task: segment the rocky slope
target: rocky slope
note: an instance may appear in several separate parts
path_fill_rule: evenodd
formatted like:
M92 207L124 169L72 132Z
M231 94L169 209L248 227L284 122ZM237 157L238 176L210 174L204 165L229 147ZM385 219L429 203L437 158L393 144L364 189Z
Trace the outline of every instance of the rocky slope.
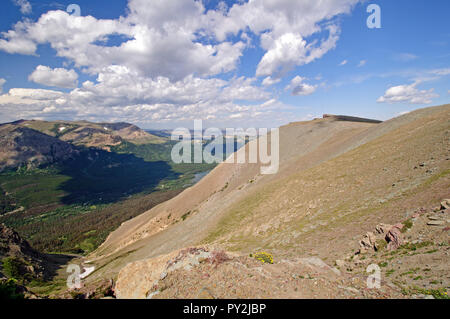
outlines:
M422 298L448 298L447 290L450 284L447 264L450 252L448 233L450 221L450 198L434 208L419 208L403 221L395 225L379 224L373 231L366 234L358 241L353 241L356 250L329 265L318 257L300 257L277 260L265 252L249 255L223 251L204 246L187 248L154 258L130 263L120 271L115 289L115 297L128 299L143 298L198 298L202 299L225 298ZM380 270L379 287L367 286L367 278L371 273L369 265Z
M355 275L364 275L368 266L373 263L379 266L382 274L382 284L387 285L400 292L405 296L416 298L449 298L450 286L449 259L450 249L448 233L450 229L450 199L443 199L440 204L434 207L422 207L406 212L403 220L395 225L379 224L373 230L366 233L359 242L359 248L342 259L336 261L340 269Z
M14 279L20 279L24 278L29 280L34 279L48 279L49 275L49 262L46 257L35 250L29 245L29 243L21 238L18 233L2 224L0 224L0 251L1 271L4 276L9 276L8 271L17 272L13 275L20 277ZM7 261L9 265L9 271L5 269L6 265L5 264Z

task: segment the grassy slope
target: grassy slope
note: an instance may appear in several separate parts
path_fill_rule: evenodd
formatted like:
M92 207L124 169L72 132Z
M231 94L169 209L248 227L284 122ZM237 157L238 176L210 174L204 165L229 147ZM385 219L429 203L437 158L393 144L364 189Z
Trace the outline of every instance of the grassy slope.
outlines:
M434 113L419 118L374 140L325 163L269 184L234 205L205 239L206 243L218 242L233 250L250 251L254 249L270 249L274 250L293 249L326 256L338 250L339 246L350 242L353 227L373 228L377 222L389 222L397 220L405 213L406 205L410 209L433 202L437 202L450 194L449 162L449 125L450 113L449 106L436 109ZM423 168L419 163L426 163ZM335 245L329 246L331 240Z

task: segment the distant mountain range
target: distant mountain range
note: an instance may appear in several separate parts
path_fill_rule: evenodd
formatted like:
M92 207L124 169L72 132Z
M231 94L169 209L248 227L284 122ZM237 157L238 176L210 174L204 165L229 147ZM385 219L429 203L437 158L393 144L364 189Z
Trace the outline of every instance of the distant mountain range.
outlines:
M34 167L66 160L72 158L79 153L78 148L96 148L110 151L111 147L127 142L137 145L146 144L160 144L166 142L166 138L148 133L134 125L127 123L93 123L85 121L72 122L68 121L56 121L21 120L0 125L0 172L8 168L13 169L21 166Z

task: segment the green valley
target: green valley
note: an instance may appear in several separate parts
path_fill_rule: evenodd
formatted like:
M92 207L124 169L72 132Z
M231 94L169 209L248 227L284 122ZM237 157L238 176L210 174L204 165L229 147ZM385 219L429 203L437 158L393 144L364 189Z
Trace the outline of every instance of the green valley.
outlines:
M34 166L23 163L18 167L4 169L0 176L0 222L14 229L40 251L48 253L66 253L87 254L99 246L109 234L124 222L175 196L185 188L193 185L199 173L211 170L216 164L176 164L171 161L170 153L174 142L160 137L157 143L134 143L129 140L121 139L119 144L114 146L102 145L102 148L77 145L75 154L68 158ZM82 142L90 142L89 135L85 135ZM48 138L60 139L63 134ZM40 128L35 120L32 125ZM44 126L55 128L56 124Z

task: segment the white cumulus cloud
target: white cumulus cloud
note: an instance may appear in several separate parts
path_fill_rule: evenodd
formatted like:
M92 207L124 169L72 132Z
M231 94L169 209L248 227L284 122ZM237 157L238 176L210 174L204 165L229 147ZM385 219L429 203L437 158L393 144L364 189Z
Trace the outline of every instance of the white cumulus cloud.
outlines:
M72 60L77 67L87 67L93 74L109 65L124 65L148 76L165 76L177 81L193 73L203 76L214 75L234 70L247 45L246 41L228 39L229 36L247 30L260 38L260 47L266 52L257 66L256 76L281 76L293 67L309 63L321 57L330 50L334 48L339 37L339 27L334 18L341 14L348 13L359 0L327 0L316 2L312 5L310 0L285 1L265 0L235 3L228 11L222 4L218 9L206 11L201 1L185 0L174 0L170 1L154 0L150 2L142 0L129 0L127 15L118 19L97 19L91 16L74 17L63 11L50 11L42 15L37 22L27 21L17 23L14 28L2 34L0 41L0 49L9 53L35 54L38 45L48 43L56 50L58 55ZM116 46L103 46L100 41L113 34L126 35L127 40ZM320 34L319 41L306 40L313 34ZM215 41L198 41L209 38Z
M304 82L305 80L306 79L299 76L297 76L292 79L290 83L286 88L286 90L291 90L292 95L301 96L305 96L313 94L316 90L317 89L317 85L311 85L307 83Z
M57 91L52 90L36 89L12 88L8 94L1 96L4 97L8 96L14 99L30 101L54 100L64 96L64 93Z
M47 86L54 87L69 88L73 88L77 87L78 83L78 74L73 70L68 70L63 68L59 68L51 69L50 67L39 65L34 71L28 78L30 81Z
M262 85L265 86L270 86L280 82L282 80L280 79L273 79L273 78L269 76L263 79L265 80L262 81Z
M223 122L230 118L234 114L241 114L259 120L269 120L288 116L281 111L284 106L277 101L273 101L270 93L255 85L256 78L237 77L227 80L212 78L203 79L189 76L179 81L174 82L165 77L159 77L155 79L147 78L124 66L109 66L100 72L95 83L90 81L85 81L81 86L67 93L52 90L22 89L12 89L6 94L0 95L0 117L9 119L15 114L19 114L14 118L35 118L43 116L47 118L59 119L65 116L74 119L85 119L95 121L128 121L145 125L157 121L161 123L181 123L198 119L217 119ZM280 125L285 121L279 120Z
M67 65L73 65L73 70L38 66L31 74L28 80L51 87L73 88L71 92L58 94L40 91L11 91L0 96L0 115L4 117L20 117L45 116L49 118L67 117L92 120L125 120L137 123L152 123L156 121L175 123L194 118L214 119L247 118L274 120L286 115L281 110L289 109L264 88L279 82L292 69L319 59L336 46L340 32L339 15L350 13L358 0L265 0L237 1L233 4L222 3L207 11L202 1L188 0L130 0L124 15L116 19L100 19L90 16L75 16L61 10L45 12L36 20L24 19L0 35L0 50L12 54L36 55L40 46L48 44ZM243 78L233 74L246 50L257 45L263 52L261 59L255 61L256 73ZM318 87L301 81L292 83L292 93L296 95L311 95ZM86 73L96 79L77 85L78 76L76 71ZM108 41L112 36L121 41ZM258 85L261 78L262 86Z
M424 90L419 90L417 87L420 82L416 82L408 85L402 85L390 87L385 93L384 95L377 99L377 102L382 103L400 103L423 104L428 104L432 103L432 99L440 96L434 92L434 89Z

